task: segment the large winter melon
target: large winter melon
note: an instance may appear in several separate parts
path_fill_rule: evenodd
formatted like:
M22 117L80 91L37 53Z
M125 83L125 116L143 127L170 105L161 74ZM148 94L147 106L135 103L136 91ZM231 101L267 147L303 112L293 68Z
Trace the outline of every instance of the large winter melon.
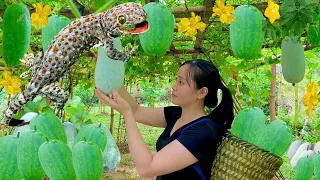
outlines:
M98 50L98 56L95 68L94 78L96 87L106 94L110 94L112 89L119 90L122 85L124 81L125 70L124 66L124 62L115 60L113 60L106 55L104 47L99 47ZM122 47L121 42L119 38L113 38L114 47L118 50L120 51Z
M285 80L290 83L297 83L303 80L305 73L305 62L304 49L300 41L297 37L291 37L283 40L281 45L282 55L282 65L283 75Z
M247 142L255 143L259 133L265 126L265 124L266 118L264 113L260 108L256 107L250 107L252 108L247 108L240 111L235 118L233 122L231 132L232 134L241 138L244 140L249 141Z
M35 130L35 128L36 126L36 130L41 132L50 140L54 140L55 139L60 140L66 143L67 143L67 139L66 134L64 130L63 126L61 122L54 114L50 113L42 113L32 119L30 123L30 126L32 130Z
M46 141L45 135L37 131L31 130L33 131L30 131L26 132L19 137L18 154L18 167L22 178L28 180L41 180L44 178L45 174L44 170L43 170L39 161L38 154L39 147Z
M310 180L312 177L314 170L314 164L312 160L312 158L306 157L301 157L298 162L295 170L295 174L296 180Z
M314 170L314 174L318 180L320 180L320 154L317 154L313 156Z
M71 20L64 16L60 15L53 15L48 18L48 25L43 28L42 29L42 41L43 51L45 52L47 49L49 45L56 35L66 26L71 22Z
M18 143L19 141L17 137L11 135L7 135L0 139L0 180L20 180L22 179L19 172L18 168L17 159L17 151Z
M7 65L12 67L16 66L20 64L20 59L23 58L28 49L30 42L31 27L29 10L21 3L13 4L9 6L6 10L4 14L3 23L3 51L4 59Z
M170 9L166 6L160 3L156 3L152 2L145 5L144 8L147 14L147 21L149 26L149 30L144 33L139 35L141 45L146 54L153 56L163 56L169 48L173 39L175 20L173 15Z
M262 46L264 39L264 33L262 29L263 21L264 18L260 10L253 6L249 5L241 5L236 8L234 13L235 19L230 25L230 35L231 47L234 54L237 58L248 60L254 59L259 57Z
M72 151L72 155L73 163L76 175L78 179L79 180L100 180L103 170L103 165L102 152L100 148L94 143L85 141L80 141L73 147Z
M76 137L75 143L86 140L86 141L95 143L101 150L103 152L107 144L107 138L104 130L102 129L101 124L97 125L98 124L88 124L81 129Z
M302 143L302 141L300 140L295 140L297 141L292 142L288 150L287 155L290 161L292 158L295 154L298 149Z
M71 150L74 143L76 137L78 133L76 126L73 123L69 122L64 122L63 125L64 129L66 133L67 139L67 143L70 148Z
M287 125L284 121L280 120L274 120L263 129L258 136L257 142L255 144L262 148L271 152L281 157L288 149L292 141L292 132L291 128L287 126Z
M42 144L39 149L38 154L39 160L41 164L42 167L49 178L49 179L56 180L75 180L76 178L72 161L72 153L70 149L66 143L59 140L51 140L53 141L48 141Z

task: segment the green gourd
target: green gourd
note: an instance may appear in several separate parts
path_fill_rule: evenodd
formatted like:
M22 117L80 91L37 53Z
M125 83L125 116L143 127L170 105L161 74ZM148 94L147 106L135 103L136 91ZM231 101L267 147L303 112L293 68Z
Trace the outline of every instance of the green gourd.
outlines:
M295 176L296 180L310 180L312 177L314 170L314 164L312 158L307 157L304 157L300 158L297 164L295 171Z
M124 62L115 60L112 59L107 56L104 48L99 46L98 51L98 56L95 68L94 78L96 87L106 94L110 94L112 89L119 90L122 85L123 85L125 73ZM121 42L119 38L113 38L114 45L116 49L120 51L122 47Z
M82 141L86 140L86 141L95 143L103 152L107 144L107 139L105 131L102 129L101 124L97 125L98 124L89 124L85 126L79 131L77 137L76 135L75 143L74 145L79 142Z
M246 108L240 111L235 118L232 125L231 132L234 135L241 138L242 139L252 143L255 143L259 133L265 126L266 118L264 113L260 108L256 107L249 107L251 108Z
M41 180L45 177L45 173L41 166L40 161L39 163L38 152L39 148L46 140L45 135L37 131L32 130L24 133L19 137L18 154L18 167L22 178L26 180Z
M94 143L85 141L80 141L73 147L72 151L72 155L73 163L76 175L78 179L79 180L100 180L103 170L103 165L102 152L100 148Z
M5 62L9 66L14 67L20 64L20 59L22 59L27 51L30 43L31 27L30 16L29 11L26 6L21 3L17 4L13 4L9 6L6 10L4 14L3 21L3 53Z
M320 180L320 154L317 154L313 156L314 170L314 174L317 179Z
M70 149L66 143L59 140L50 140L52 141L47 141L40 146L39 148L38 155L40 163L45 172L49 178L49 179L56 180L75 180L76 178L76 173L75 175L72 159L72 153Z
M161 3L156 3L152 2L145 5L144 8L147 14L147 21L149 26L149 30L144 33L139 35L140 42L143 49L146 54L152 56L158 56L160 57L164 55L169 48L173 39L174 31L175 20L173 15L170 9L166 6Z
M282 55L282 63L281 61L282 66L283 76L286 81L290 83L297 83L303 80L305 73L305 62L304 49L302 45L297 37L287 37L287 38L283 40L281 45Z
M292 131L291 129L284 121L280 120L274 120L265 127L258 135L258 136L257 140L255 144L260 147L273 153L281 157L288 149L292 141Z
M33 130L35 130L35 126L38 132L39 131L43 133L49 140L53 140L55 139L60 140L66 143L67 143L67 139L66 134L64 130L63 126L59 118L56 117L55 114L44 112L33 118L30 123L30 128Z
M11 135L7 135L0 139L0 179L3 180L20 180L22 179L19 172L18 168L17 159L17 151L19 139L16 137Z
M260 54L264 38L264 33L262 29L263 23L264 18L260 10L253 6L249 5L241 5L236 8L234 13L235 21L231 22L230 27L230 37L231 47L233 52L236 57L240 59L251 60L259 57L262 55Z

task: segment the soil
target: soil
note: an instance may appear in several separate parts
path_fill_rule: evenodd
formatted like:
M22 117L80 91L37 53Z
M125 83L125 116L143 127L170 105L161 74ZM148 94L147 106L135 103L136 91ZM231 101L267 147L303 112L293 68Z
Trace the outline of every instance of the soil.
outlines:
M132 161L130 154L126 153L128 154L121 154L122 161L120 163L119 167L113 172L111 172L103 173L103 176L101 178L101 180L153 180L156 178L144 178L140 177ZM125 159L126 161L124 162L123 160Z

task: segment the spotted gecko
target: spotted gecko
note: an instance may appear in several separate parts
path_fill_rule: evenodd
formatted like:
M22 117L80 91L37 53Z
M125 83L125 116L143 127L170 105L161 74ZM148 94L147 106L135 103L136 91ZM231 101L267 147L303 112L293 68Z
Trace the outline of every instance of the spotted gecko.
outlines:
M88 50L92 47L100 42L102 43L105 49L107 56L112 59L127 62L131 55L120 52L114 47L112 38L121 36L122 35L131 35L145 33L148 29L148 24L146 21L147 14L141 5L136 3L125 3L114 7L102 13L88 15L75 20L62 29L54 38L41 59L40 57L34 59L36 66L32 66L32 74L31 79L28 85L22 93L18 94L16 98L3 115L4 123L10 126L17 126L25 124L24 120L18 120L13 118L13 115L17 113L27 102L33 100L36 95L40 94L47 97L53 101L57 107L57 108L61 110L68 98L67 94L62 88L55 84L65 73L69 71L71 67L79 57L84 50Z

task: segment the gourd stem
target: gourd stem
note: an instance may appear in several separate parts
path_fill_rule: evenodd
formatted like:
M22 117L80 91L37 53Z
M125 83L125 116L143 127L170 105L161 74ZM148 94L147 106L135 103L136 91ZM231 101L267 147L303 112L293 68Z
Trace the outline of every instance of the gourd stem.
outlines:
M74 4L71 0L67 0L67 2L71 9L73 13L76 17L76 18L80 18L81 16L80 12L78 10Z
M109 1L95 12L98 13L99 13L104 11L108 9L116 2L118 1L116 0L111 0Z
M295 123L294 123L297 135L298 135L298 127L297 129L298 125L298 86L294 84L293 85L295 89Z
M256 64L254 65L255 67L255 78L254 82L255 80L254 85L255 83L254 88L255 88L255 92L257 92L257 79L258 75L257 70L258 68ZM252 97L252 108L254 106L253 99Z

